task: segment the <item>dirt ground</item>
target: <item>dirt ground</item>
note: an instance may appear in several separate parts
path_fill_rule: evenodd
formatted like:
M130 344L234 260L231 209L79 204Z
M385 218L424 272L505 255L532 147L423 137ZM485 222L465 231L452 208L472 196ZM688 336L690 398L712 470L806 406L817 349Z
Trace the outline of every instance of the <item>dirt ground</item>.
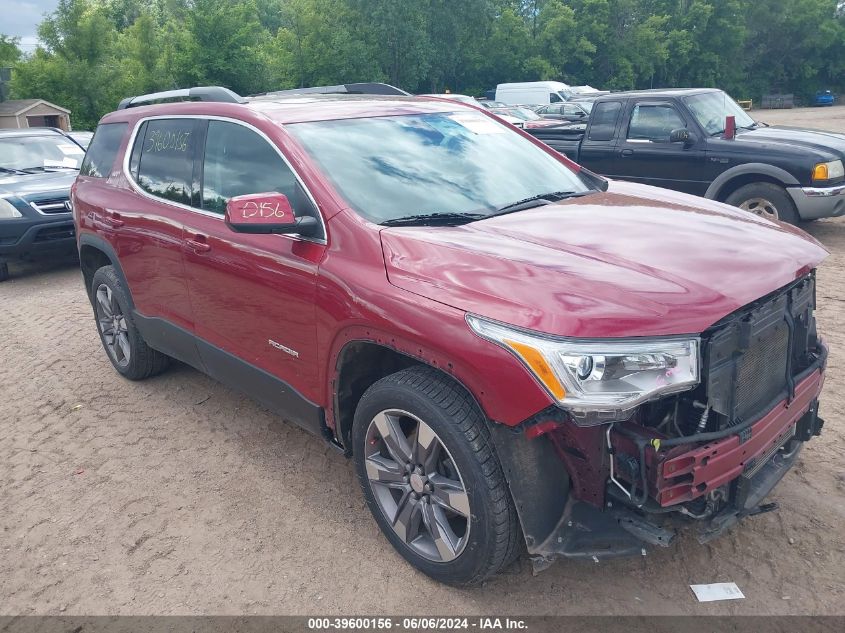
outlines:
M75 262L15 266L12 280L0 285L0 614L631 614L845 614L845 236L844 219L819 221L806 228L832 252L819 273L819 323L832 349L821 411L827 422L823 436L808 443L797 466L772 494L783 509L750 519L716 542L702 547L689 535L668 550L652 550L647 557L607 562L561 562L534 578L525 559L478 589L456 590L435 583L409 567L383 539L363 502L351 464L319 440L283 422L243 396L184 366L141 384L124 381L113 371L100 345ZM845 108L756 114L761 119L845 130ZM747 597L743 600L698 605L688 584L735 581Z

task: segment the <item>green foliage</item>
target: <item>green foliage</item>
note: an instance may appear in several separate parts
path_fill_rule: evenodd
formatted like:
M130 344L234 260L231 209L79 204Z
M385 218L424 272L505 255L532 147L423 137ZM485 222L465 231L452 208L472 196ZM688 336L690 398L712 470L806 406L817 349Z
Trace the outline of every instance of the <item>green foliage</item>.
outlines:
M13 65L19 61L22 56L21 51L19 47L20 39L15 37L11 37L0 34L0 67L8 67Z
M614 89L674 86L718 86L743 99L771 92L794 92L805 98L820 88L841 89L845 64L845 18L834 0L487 0L60 0L58 7L39 26L40 45L32 55L22 56L15 38L0 35L0 65L14 65L12 97L42 97L72 109L75 127L91 127L124 96L193 85L223 85L243 94L301 86L383 80L413 92L459 92L478 94L500 82L550 79Z

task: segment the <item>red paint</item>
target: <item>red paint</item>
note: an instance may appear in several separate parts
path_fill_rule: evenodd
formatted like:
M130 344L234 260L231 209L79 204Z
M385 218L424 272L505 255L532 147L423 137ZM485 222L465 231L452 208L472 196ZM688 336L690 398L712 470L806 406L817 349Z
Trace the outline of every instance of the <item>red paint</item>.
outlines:
M733 140L736 136L736 117L732 115L726 117L726 122L724 134L723 138L727 140Z

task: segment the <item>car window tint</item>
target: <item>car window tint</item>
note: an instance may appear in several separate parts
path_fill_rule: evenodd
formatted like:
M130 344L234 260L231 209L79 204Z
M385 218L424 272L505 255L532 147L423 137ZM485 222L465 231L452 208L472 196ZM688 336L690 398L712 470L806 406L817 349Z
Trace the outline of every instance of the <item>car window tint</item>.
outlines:
M136 180L138 179L138 170L141 153L144 143L139 141L143 139L145 135L148 121L144 121L141 125L138 131L134 145L130 156L129 165L129 171L132 177Z
M111 124L100 124L97 129L85 155L80 171L81 175L103 178L109 176L125 132L129 124L124 123L113 123Z
M171 201L187 205L191 203L194 144L194 119L156 119L148 122L145 134L136 138L136 146L141 143L137 182L140 187L151 194Z
M277 192L287 196L296 216L315 215L313 207L287 164L270 144L254 131L235 123L210 120L207 133L202 185L202 205L204 209L223 214L228 200L232 197L249 194Z
M686 127L684 121L672 106L663 104L637 104L632 112L627 139L638 140L648 140L654 142L669 142L672 130Z
M621 110L621 102L603 102L596 105L593 111L589 134L589 140L594 141L608 141L613 140L618 117Z
M562 101L561 97L556 93L550 93L549 97L550 101L550 103L556 103Z

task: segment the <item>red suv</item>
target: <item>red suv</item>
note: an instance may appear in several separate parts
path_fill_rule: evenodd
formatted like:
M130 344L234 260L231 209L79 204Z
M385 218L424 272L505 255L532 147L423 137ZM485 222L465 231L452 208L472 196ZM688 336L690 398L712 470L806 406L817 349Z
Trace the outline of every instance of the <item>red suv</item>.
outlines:
M743 518L776 507L762 501L793 463L804 442L820 432L819 400L827 351L815 328L815 271L827 252L800 230L716 202L647 186L603 180L481 109L451 101L397 96L327 95L240 97L223 89L192 89L193 101L142 105L174 93L128 99L100 122L72 194L82 270L103 345L117 372L132 381L158 374L175 358L251 395L279 415L308 429L355 460L364 496L384 535L411 564L440 581L462 585L478 583L527 550L537 570L559 556L589 558L644 553L647 545L667 546L683 524L696 524L702 542L715 537Z

